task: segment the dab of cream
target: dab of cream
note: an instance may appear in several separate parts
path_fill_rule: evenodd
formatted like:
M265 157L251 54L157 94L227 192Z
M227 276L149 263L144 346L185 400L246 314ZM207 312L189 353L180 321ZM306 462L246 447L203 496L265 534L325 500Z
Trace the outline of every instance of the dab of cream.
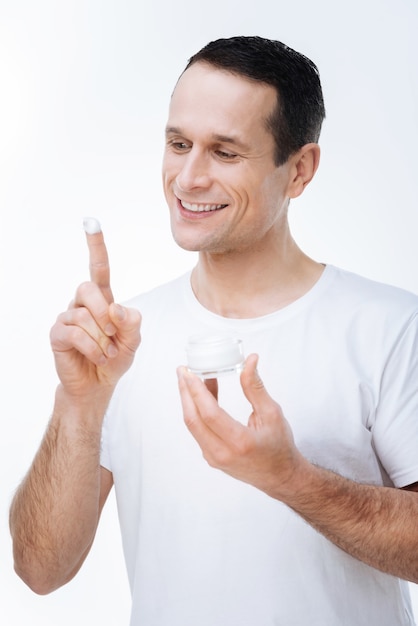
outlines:
M245 358L243 352L242 341L235 337L219 335L203 335L190 338L186 347L186 351L189 370L203 378L215 378L222 374L242 370Z
M96 234L101 232L101 227L100 223L96 218L90 217L86 217L83 221L83 226L86 233L91 235Z

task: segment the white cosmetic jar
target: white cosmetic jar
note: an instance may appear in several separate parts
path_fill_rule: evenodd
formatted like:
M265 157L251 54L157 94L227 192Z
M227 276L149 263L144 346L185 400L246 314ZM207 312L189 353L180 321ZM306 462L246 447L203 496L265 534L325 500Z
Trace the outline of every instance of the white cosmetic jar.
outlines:
M204 379L215 378L225 373L242 371L245 359L243 352L242 341L236 337L227 335L215 334L206 334L204 335L195 335L189 338L186 348L187 362L189 370Z

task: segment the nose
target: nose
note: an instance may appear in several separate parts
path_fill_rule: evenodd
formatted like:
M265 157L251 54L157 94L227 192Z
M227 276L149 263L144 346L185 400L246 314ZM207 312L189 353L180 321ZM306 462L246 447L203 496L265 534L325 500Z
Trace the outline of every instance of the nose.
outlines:
M201 152L192 148L188 153L183 155L180 169L176 177L176 183L180 191L187 192L199 188L207 188L210 184L210 177L208 160L204 153Z

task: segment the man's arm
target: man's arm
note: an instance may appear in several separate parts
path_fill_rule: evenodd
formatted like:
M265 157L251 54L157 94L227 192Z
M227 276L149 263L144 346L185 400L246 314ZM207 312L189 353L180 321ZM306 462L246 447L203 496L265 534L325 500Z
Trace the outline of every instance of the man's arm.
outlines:
M94 442L90 450L75 437L68 437L61 425L55 423L52 419L40 448L27 475L14 498L10 512L10 525L13 537L13 549L16 572L33 591L39 594L49 593L71 580L79 570L87 555L93 542L100 514L113 483L112 474L98 465L98 455L91 452L96 446Z
M268 395L256 370L257 356L251 355L241 376L242 389L253 408L247 427L240 424L219 407L214 393L209 390L202 381L183 368L179 368L179 385L186 425L199 444L208 463L238 479L251 484L287 505L336 545L354 557L382 571L418 583L418 497L415 484L406 490L361 484L314 465L304 458L294 444L292 432L278 404Z
M10 522L16 571L35 592L43 594L50 592L67 582L76 574L88 553L94 538L102 508L112 485L112 474L100 466L100 446L103 417L117 382L130 365L140 340L140 316L138 312L115 304L111 291L108 259L102 233L98 232L87 237L90 254L91 281L80 286L68 310L60 315L51 331L51 342L60 383L56 392L53 414L38 452L27 475L17 491L10 508Z

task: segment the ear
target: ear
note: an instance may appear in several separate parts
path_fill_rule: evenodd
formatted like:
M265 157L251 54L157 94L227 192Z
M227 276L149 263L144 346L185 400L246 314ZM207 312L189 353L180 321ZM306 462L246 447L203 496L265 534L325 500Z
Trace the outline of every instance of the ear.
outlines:
M287 196L290 198L294 198L298 197L313 178L318 168L320 159L320 148L318 144L314 143L310 143L303 146L298 152L291 156L289 161L290 169L290 177Z

